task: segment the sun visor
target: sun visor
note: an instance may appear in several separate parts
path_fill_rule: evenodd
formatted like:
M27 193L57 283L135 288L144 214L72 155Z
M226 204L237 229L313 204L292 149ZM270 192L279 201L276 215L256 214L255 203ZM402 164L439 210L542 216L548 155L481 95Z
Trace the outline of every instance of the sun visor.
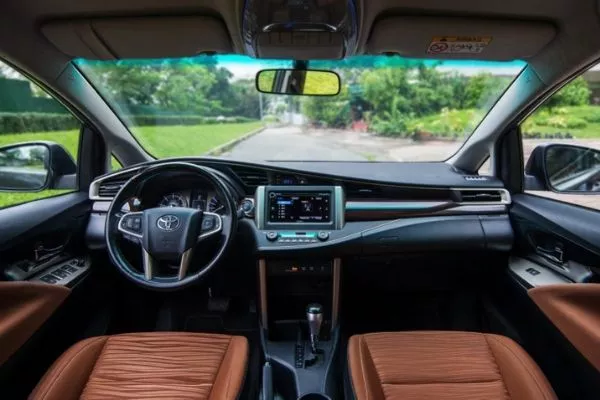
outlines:
M504 60L527 59L535 55L555 37L556 31L554 25L549 23L506 20L494 20L463 18L433 17L390 17L374 23L371 35L367 43L367 50L370 54L395 53L405 57L416 58L465 59L490 60Z
M218 18L194 16L195 17L147 17L125 18L104 18L49 22L41 26L42 33L62 52L70 56L91 59L118 59L179 57L192 56L202 53L229 53L233 51L229 34L224 24Z

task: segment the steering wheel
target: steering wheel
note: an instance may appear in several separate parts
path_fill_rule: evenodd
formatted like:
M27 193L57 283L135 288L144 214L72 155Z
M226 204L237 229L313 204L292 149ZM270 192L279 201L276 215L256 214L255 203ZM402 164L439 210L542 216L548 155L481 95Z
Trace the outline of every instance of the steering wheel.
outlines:
M187 286L199 280L219 262L231 244L237 223L236 202L231 190L218 172L210 168L182 162L170 162L148 168L128 181L120 190L111 203L106 220L105 237L111 261L128 279L146 288L157 290L171 290ZM150 208L140 212L122 212L121 208L127 200L139 194L148 180L166 173L177 173L197 175L210 183L224 203L224 215L188 208L176 207L162 208ZM117 243L119 236L139 244L142 250L143 274L131 265L124 257ZM220 239L219 248L207 264L191 273L190 268L194 254L202 250L208 239ZM177 274L160 273L160 261L179 263Z

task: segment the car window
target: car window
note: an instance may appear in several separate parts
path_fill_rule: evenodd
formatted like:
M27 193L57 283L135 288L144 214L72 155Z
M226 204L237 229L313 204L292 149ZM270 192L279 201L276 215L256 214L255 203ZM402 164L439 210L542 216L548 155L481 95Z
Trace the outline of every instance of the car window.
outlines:
M556 92L540 107L521 124L523 143L524 161L526 165L534 149L538 146L548 144L572 144L594 149L600 149L600 64L597 64ZM600 209L600 196L586 194L558 193L551 191L532 190L526 192L590 208ZM559 170L564 164L560 155L553 156L548 153L548 172Z
M77 161L81 123L59 102L53 98L38 86L7 64L0 61L0 149L9 146L26 142L52 142L62 145L75 162ZM30 201L66 193L75 188L47 189L35 191L16 190L0 191L0 208L3 208ZM24 154L35 160L35 151L41 152L39 147L33 146L26 148L26 152L7 151L3 153L13 159L12 163L8 163L6 157L0 157L0 171L4 177L16 174L14 165ZM26 165L31 169L32 165Z

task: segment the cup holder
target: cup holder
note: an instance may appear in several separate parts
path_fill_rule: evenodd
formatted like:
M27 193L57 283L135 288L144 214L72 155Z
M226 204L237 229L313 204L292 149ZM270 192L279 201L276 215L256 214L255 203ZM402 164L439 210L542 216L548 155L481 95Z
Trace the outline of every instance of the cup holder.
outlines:
M328 396L324 394L318 393L309 393L301 396L298 400L330 400L332 399Z

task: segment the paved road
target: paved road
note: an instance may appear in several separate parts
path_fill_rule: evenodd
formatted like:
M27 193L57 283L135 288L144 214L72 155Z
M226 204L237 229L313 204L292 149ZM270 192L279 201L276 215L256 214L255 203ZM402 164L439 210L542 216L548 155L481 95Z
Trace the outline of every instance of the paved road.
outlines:
M224 155L235 159L256 160L323 160L346 161L438 161L445 160L456 152L462 143L458 141L435 141L416 143L410 140L377 136L372 134L349 131L316 129L303 129L299 127L288 126L279 128L269 128L254 136L240 143ZM573 143L600 149L600 140L593 139L558 140L554 139L524 139L524 154L526 162L534 147L540 144L549 142L566 143Z
M326 135L317 135L303 132L301 128L295 127L284 127L282 128L269 128L254 136L240 143L222 156L245 160L322 160L366 161L367 157L347 148Z

